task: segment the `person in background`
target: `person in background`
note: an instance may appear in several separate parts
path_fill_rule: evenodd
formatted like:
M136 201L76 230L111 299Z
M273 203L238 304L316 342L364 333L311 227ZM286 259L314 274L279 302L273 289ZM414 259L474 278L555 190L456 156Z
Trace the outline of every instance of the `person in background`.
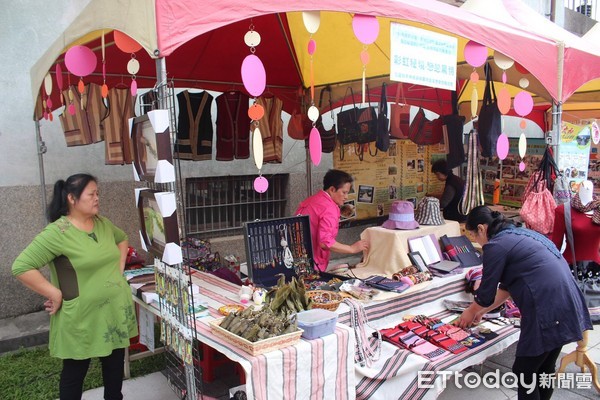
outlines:
M351 245L339 243L336 239L339 230L340 208L347 199L353 182L352 176L344 171L332 169L325 174L323 181L323 190L309 197L300 203L295 215L309 215L314 260L316 268L322 271L326 270L329 263L330 251L346 254L354 254L368 249L368 241L360 240Z
M104 386L104 400L123 400L122 390L125 348L129 346L129 339L138 333L136 318L130 289L123 275L128 249L128 239L125 233L99 214L99 195L96 177L86 174L77 174L55 183L53 197L48 209L49 223L15 260L12 266L12 274L27 287L47 299L44 305L50 316L50 332L49 345L50 355L62 359L63 363L59 386L60 400L81 399L84 380L92 357L100 357ZM51 278L49 282L39 270L45 265L49 265Z
M443 217L446 219L462 222L466 221L466 216L460 213L458 207L464 191L464 183L461 178L453 174L452 170L449 168L445 159L441 159L434 162L431 170L438 180L445 182L445 185L443 193L440 199L440 206L443 212Z
M462 329L478 323L485 313L498 307L511 297L521 312L521 330L512 371L519 377L518 399L550 399L553 389L544 384L542 375L555 373L555 365L563 345L583 339L583 331L592 329L592 323L583 296L570 272L566 262L554 244L545 236L529 229L516 227L512 221L505 218L500 212L492 211L487 206L478 206L469 213L466 222L466 228L474 240L483 247L483 266L481 283L474 295L474 301L461 315L456 323ZM531 394L527 392L535 380L537 384ZM519 382L525 382L524 387Z

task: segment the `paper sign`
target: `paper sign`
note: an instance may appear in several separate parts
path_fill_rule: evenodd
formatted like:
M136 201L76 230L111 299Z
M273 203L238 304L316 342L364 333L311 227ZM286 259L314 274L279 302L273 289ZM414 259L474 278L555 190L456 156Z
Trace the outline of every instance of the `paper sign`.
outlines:
M426 86L451 90L456 90L457 60L457 50L458 42L456 38L414 27L392 22L391 31L390 80L418 84Z
M155 349L154 334L154 315L143 307L140 307L138 316L139 320L139 342L144 345L153 353Z

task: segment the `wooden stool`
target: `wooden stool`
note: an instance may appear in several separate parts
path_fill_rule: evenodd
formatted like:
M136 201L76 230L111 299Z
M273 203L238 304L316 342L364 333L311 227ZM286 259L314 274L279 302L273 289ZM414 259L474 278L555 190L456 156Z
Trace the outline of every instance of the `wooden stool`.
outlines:
M582 340L578 341L577 344L576 350L566 355L561 359L560 366L558 373L564 373L567 365L574 362L577 366L581 368L581 372L584 373L587 366L592 376L592 382L597 391L600 392L600 385L597 374L597 368L594 362L587 353L588 331L584 331Z

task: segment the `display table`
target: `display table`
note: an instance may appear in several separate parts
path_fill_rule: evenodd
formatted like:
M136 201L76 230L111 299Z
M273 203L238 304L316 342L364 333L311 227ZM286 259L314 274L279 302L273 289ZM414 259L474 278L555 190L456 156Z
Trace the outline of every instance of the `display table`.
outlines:
M361 234L361 239L369 240L369 249L364 256L363 262L359 263L353 271L354 275L360 278L365 278L371 275L385 275L389 277L403 268L411 264L407 254L410 250L408 246L408 239L433 234L439 239L442 235L455 236L461 236L459 222L447 220L445 224L437 226L432 225L428 226L422 225L418 229L410 230L393 230L380 227L371 227L364 230Z
M520 330L511 326L499 327L486 321L485 325L498 333L498 337L479 346L457 355L451 355L432 362L407 350L401 349L386 342L382 342L382 353L380 359L368 368L356 366L356 399L435 399L443 389L443 377L437 374L431 388L419 387L417 377L419 371L428 371L432 374L441 371L460 371L470 366L483 363L486 358L499 353L518 340ZM380 301L374 301L364 304L370 326L375 329L380 329L394 326L402 322L402 316L423 314L440 318L452 319L457 315L446 312L443 303L443 299L462 300L472 300L471 296L465 292L465 272L443 278L435 278L431 281L415 286L404 292ZM350 324L349 308L345 304L341 304L337 311L339 315L338 322Z

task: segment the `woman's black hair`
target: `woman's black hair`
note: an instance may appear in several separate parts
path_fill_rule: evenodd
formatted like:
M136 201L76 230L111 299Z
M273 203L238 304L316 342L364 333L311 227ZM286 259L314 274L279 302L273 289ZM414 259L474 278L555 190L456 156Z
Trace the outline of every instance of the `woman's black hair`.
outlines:
M351 175L344 171L334 169L330 169L325 175L323 181L323 189L325 192L328 188L333 186L336 190L339 189L347 183L353 183L353 179Z
M447 161L444 159L439 159L432 164L431 171L432 173L436 173L438 172L443 174L444 175L448 176L452 174L452 170L448 167Z
M479 224L483 225L487 224L487 238L491 239L494 235L503 230L516 225L512 220L507 219L503 214L497 211L492 211L488 206L478 206L471 210L466 218L465 228L470 231L476 231Z
M92 181L97 182L97 178L88 174L76 174L69 177L66 181L62 180L58 180L54 185L53 196L48 208L47 213L48 219L52 222L68 214L68 195L72 194L75 199L78 200L86 186Z

